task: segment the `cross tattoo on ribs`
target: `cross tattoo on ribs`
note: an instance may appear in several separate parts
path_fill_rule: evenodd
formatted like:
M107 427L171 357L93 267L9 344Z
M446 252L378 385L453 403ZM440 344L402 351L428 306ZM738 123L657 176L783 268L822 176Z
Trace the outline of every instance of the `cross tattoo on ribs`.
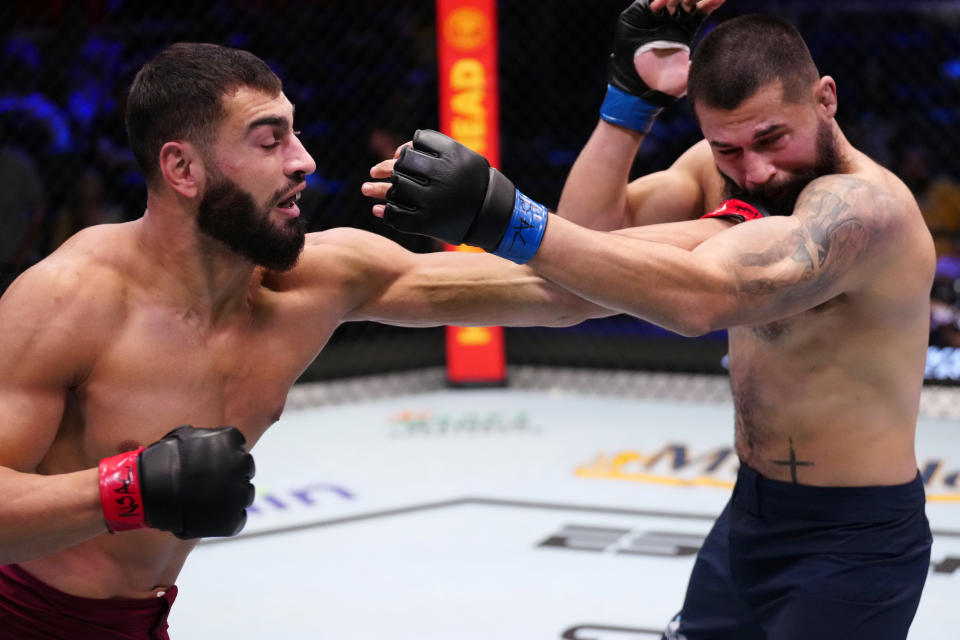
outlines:
M801 461L797 460L796 453L793 446L792 438L789 438L789 460L776 460L772 461L773 464L783 466L790 466L791 477L793 484L798 484L798 475L797 473L798 467L805 466L814 466L814 463L809 461Z

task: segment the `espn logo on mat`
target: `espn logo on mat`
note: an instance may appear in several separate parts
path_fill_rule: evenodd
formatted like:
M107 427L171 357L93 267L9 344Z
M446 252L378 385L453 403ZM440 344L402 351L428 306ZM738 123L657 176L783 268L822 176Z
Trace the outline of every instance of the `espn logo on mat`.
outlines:
M696 555L706 536L696 534L599 527L578 525L565 525L561 530L542 541L536 546L616 554L667 557L682 557Z

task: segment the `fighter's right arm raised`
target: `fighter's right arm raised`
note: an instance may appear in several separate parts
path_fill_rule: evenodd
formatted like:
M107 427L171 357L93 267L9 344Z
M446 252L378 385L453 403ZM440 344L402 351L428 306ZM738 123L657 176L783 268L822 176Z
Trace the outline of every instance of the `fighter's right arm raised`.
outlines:
M710 162L708 148L696 146L668 169L629 182L630 169L642 142L658 112L686 92L690 46L704 17L723 4L724 0L635 0L619 15L608 65L606 96L600 108L600 121L572 168L564 187L557 211L559 215L588 228L605 231L654 223L687 220L703 214L703 191L700 175L705 161Z
M90 294L73 270L42 265L28 271L12 284L0 301L0 496L0 565L49 554L83 541L106 531L98 490L97 469L93 468L60 474L46 475L40 467L58 432L69 389L80 381L92 365L98 332L91 332L89 323L101 320L88 313L98 305L82 304L82 296Z
M718 179L709 146L704 140L690 148L667 169L643 176L629 183L629 171L640 141L630 142L638 133L600 121L587 144L579 155L563 188L557 214L582 226L603 231L698 218L704 211L704 187L709 181Z

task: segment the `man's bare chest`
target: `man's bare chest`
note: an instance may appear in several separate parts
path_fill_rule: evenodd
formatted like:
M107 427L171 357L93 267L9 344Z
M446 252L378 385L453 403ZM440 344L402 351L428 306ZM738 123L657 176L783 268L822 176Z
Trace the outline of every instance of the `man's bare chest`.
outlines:
M765 323L747 327L750 337L756 342L755 347L786 351L803 351L820 344L825 344L829 348L831 343L839 343L844 333L852 328L855 322L847 295L842 294L806 311L795 315Z
M73 401L65 413L65 423L83 442L82 448L89 458L94 459L155 441L176 427L187 424L198 427L234 426L243 431L250 446L280 417L290 388L314 354L308 344L264 327L242 325L201 332L183 323L161 318L142 318L126 328L100 356L86 379L72 391Z

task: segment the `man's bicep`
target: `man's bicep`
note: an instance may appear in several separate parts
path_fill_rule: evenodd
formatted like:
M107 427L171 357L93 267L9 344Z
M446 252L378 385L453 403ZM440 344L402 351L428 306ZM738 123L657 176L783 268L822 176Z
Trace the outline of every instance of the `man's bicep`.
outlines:
M512 326L568 326L590 318L612 315L612 311L598 306L542 278L529 268L489 254L473 252L439 252L424 254L413 254L399 248L395 251L381 251L372 256L367 266L368 279L377 285L370 287L363 303L347 315L347 320L370 320L405 326L426 327L447 324L465 326L507 325Z
M0 382L0 465L26 472L33 471L53 442L61 422L69 386L70 345L55 338L49 330L17 322L10 322L8 316L0 314Z
M713 165L712 155L704 144L699 143L692 147L673 163L668 169L646 175L631 182L627 190L627 226L637 226L690 220L699 217L704 210L704 177Z
M33 387L5 383L0 386L0 466L23 472L33 472L52 444L60 425L65 404L66 390L61 388Z
M28 272L10 288L0 301L0 465L23 471L33 471L52 443L60 427L68 391L89 367L89 360L101 331L89 324L91 320L95 323L103 318L80 300L86 294L74 294L50 287L44 276L38 277L35 269Z
M873 186L858 178L843 176L829 176L812 182L799 196L793 215L799 223L797 246L794 259L803 265L807 277L803 285L810 288L815 295L821 291L835 295L856 287L862 283L868 261L874 258L883 242L884 228L889 215L882 209L889 205Z
M735 223L727 219L716 218L698 219L647 225L618 230L611 233L653 242L666 244L691 251L702 243L716 235L732 227Z
M744 223L703 243L693 252L697 257L730 271L738 298L735 312L737 323L764 322L810 309L856 287L862 279L873 238L872 225L856 195L831 183L810 186L798 200L793 216L777 216Z

